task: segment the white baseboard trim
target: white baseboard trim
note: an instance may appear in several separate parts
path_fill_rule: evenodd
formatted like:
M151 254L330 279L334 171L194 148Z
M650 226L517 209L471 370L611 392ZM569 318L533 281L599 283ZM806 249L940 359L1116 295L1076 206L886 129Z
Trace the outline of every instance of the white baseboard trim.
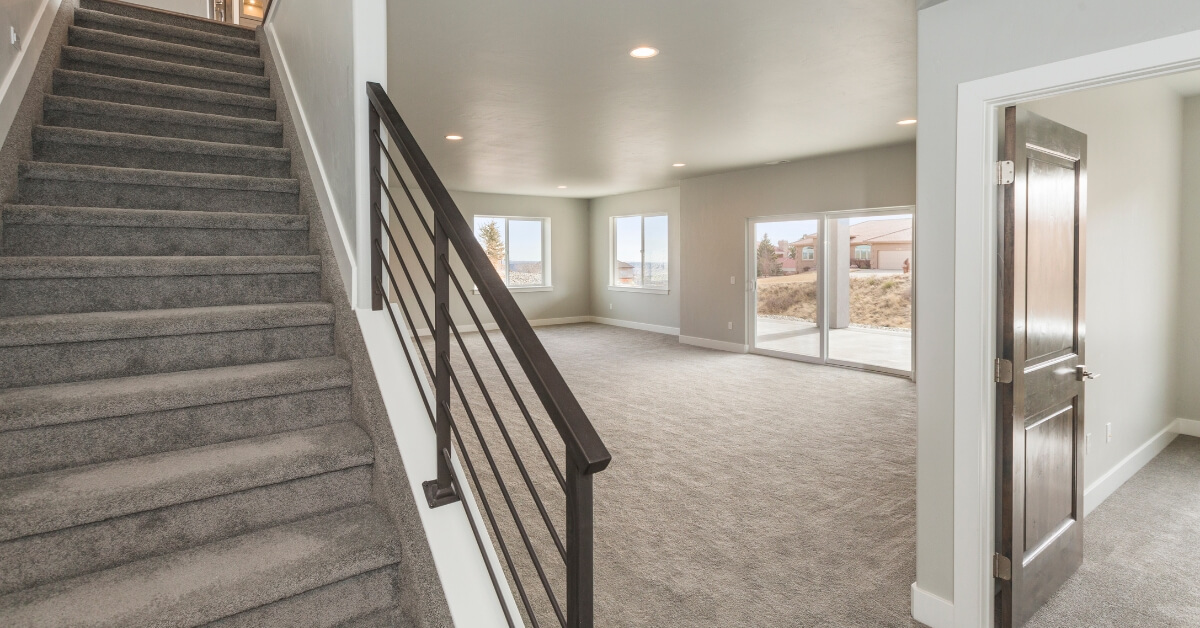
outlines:
M1127 456L1102 476L1086 487L1084 497L1084 515L1087 516L1164 449L1178 436L1178 426L1181 419L1176 419Z
M680 331L679 328L656 325L626 320L592 316L588 317L591 322L601 324L621 327L646 331L668 335L678 336Z
M1200 437L1200 420L1187 419L1183 418L1177 418L1173 425L1175 433L1195 437Z
M730 342L713 340L705 338L679 335L679 342L683 344L736 353L748 353L749 349L748 345Z
M304 108L296 92L287 60L276 34L273 19L263 26L268 42L267 47L276 67L285 100L290 111L303 156L312 181L336 262L351 304L356 307L357 267L356 260L352 254L351 237L339 217L337 205L330 192L331 187L324 164L314 142ZM272 18L285 8L276 6L268 17Z
M915 620L931 628L952 628L954 624L954 610L951 602L922 589L914 582L911 586L911 614Z
M529 324L534 327L561 325L593 322L591 316L576 316L574 317L566 317L543 319L530 320ZM460 325L460 333L475 333L478 331L472 323L468 325ZM481 325L485 331L495 331L499 329L497 324L488 322ZM417 335L421 337L431 337L433 333L427 328L418 328ZM402 312L393 304L398 320L402 320Z
M21 41L21 46L10 69L0 80L0 147L4 144L27 90L61 4L61 0L43 0L27 32L18 31ZM8 46L9 33L5 31L3 45Z

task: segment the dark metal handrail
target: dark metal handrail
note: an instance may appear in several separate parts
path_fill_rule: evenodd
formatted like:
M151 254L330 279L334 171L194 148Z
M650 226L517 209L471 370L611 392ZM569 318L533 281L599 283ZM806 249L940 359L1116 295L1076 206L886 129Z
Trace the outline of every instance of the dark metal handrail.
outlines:
M525 550L559 623L572 628L593 627L593 474L606 468L612 459L601 439L477 240L471 227L457 207L382 87L368 82L370 126L371 215L373 310L387 309L402 343L405 335L393 309L384 305L388 289L400 296L402 283L410 290L421 320L433 332L434 357L431 361L417 332L417 320L405 299L397 298L415 352L404 342L405 357L416 376L426 372L433 377L433 400L422 386L421 396L437 434L437 479L425 483L426 496L432 508L459 501L463 479L456 477L450 454L453 444L467 471L527 616L535 628L540 625L493 508L463 441L462 418L453 417L454 392L468 422L464 425L477 439ZM565 498L565 535L560 535L553 522L470 351L449 313L452 290L458 294L549 466ZM481 416L474 411L451 359L452 338L457 345L508 452L566 569L566 604L560 604L481 427ZM449 261L452 246L565 446L566 464L562 470L557 464ZM433 246L433 257L427 264L396 199L389 190L381 156L386 162ZM412 191L383 142L380 127L385 129L432 212L432 221L426 220ZM421 280L434 291L434 307L426 307L417 289ZM414 253L420 272L411 272L402 255L401 244ZM386 259L391 250L404 278L399 281ZM477 542L487 555L473 517L469 517ZM498 576L488 561L489 574L500 595ZM402 238L389 227L389 215L402 232ZM392 210L385 215L384 203Z

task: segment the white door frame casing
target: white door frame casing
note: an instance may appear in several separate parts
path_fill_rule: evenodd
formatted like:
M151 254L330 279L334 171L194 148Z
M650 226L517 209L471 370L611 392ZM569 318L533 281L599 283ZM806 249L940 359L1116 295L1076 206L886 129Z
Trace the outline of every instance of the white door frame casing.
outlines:
M957 628L991 627L993 611L991 557L994 551L995 431L995 390L993 367L996 351L998 197L995 176L998 141L998 112L1002 107L1065 93L1191 70L1200 69L1200 31L1194 31L960 84L958 91L955 220L954 335L954 576L953 625Z

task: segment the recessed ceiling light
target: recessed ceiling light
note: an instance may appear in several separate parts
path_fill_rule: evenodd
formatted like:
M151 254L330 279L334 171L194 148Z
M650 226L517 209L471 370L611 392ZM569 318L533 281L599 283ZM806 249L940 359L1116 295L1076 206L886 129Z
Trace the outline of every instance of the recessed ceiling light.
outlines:
M686 164L684 163L675 163L674 162L673 167L680 168L686 166Z
M917 123L917 119L905 119L897 122L898 125L912 125Z
M659 50L653 47L643 46L631 50L630 56L641 59L654 57L659 54Z
M569 186L564 185L560 185L556 187L559 189L565 189Z
M463 139L463 136L459 135L455 135L453 134L451 135L447 135L446 134L445 139L451 141L459 141Z

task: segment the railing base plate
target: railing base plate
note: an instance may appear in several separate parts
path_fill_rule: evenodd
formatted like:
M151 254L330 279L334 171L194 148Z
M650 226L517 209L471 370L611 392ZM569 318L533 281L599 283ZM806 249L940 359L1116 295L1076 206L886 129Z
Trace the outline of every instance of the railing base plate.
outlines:
M422 486L430 508L437 508L444 505L459 502L460 498L452 487L444 491L439 491L437 480L431 480L423 483Z

